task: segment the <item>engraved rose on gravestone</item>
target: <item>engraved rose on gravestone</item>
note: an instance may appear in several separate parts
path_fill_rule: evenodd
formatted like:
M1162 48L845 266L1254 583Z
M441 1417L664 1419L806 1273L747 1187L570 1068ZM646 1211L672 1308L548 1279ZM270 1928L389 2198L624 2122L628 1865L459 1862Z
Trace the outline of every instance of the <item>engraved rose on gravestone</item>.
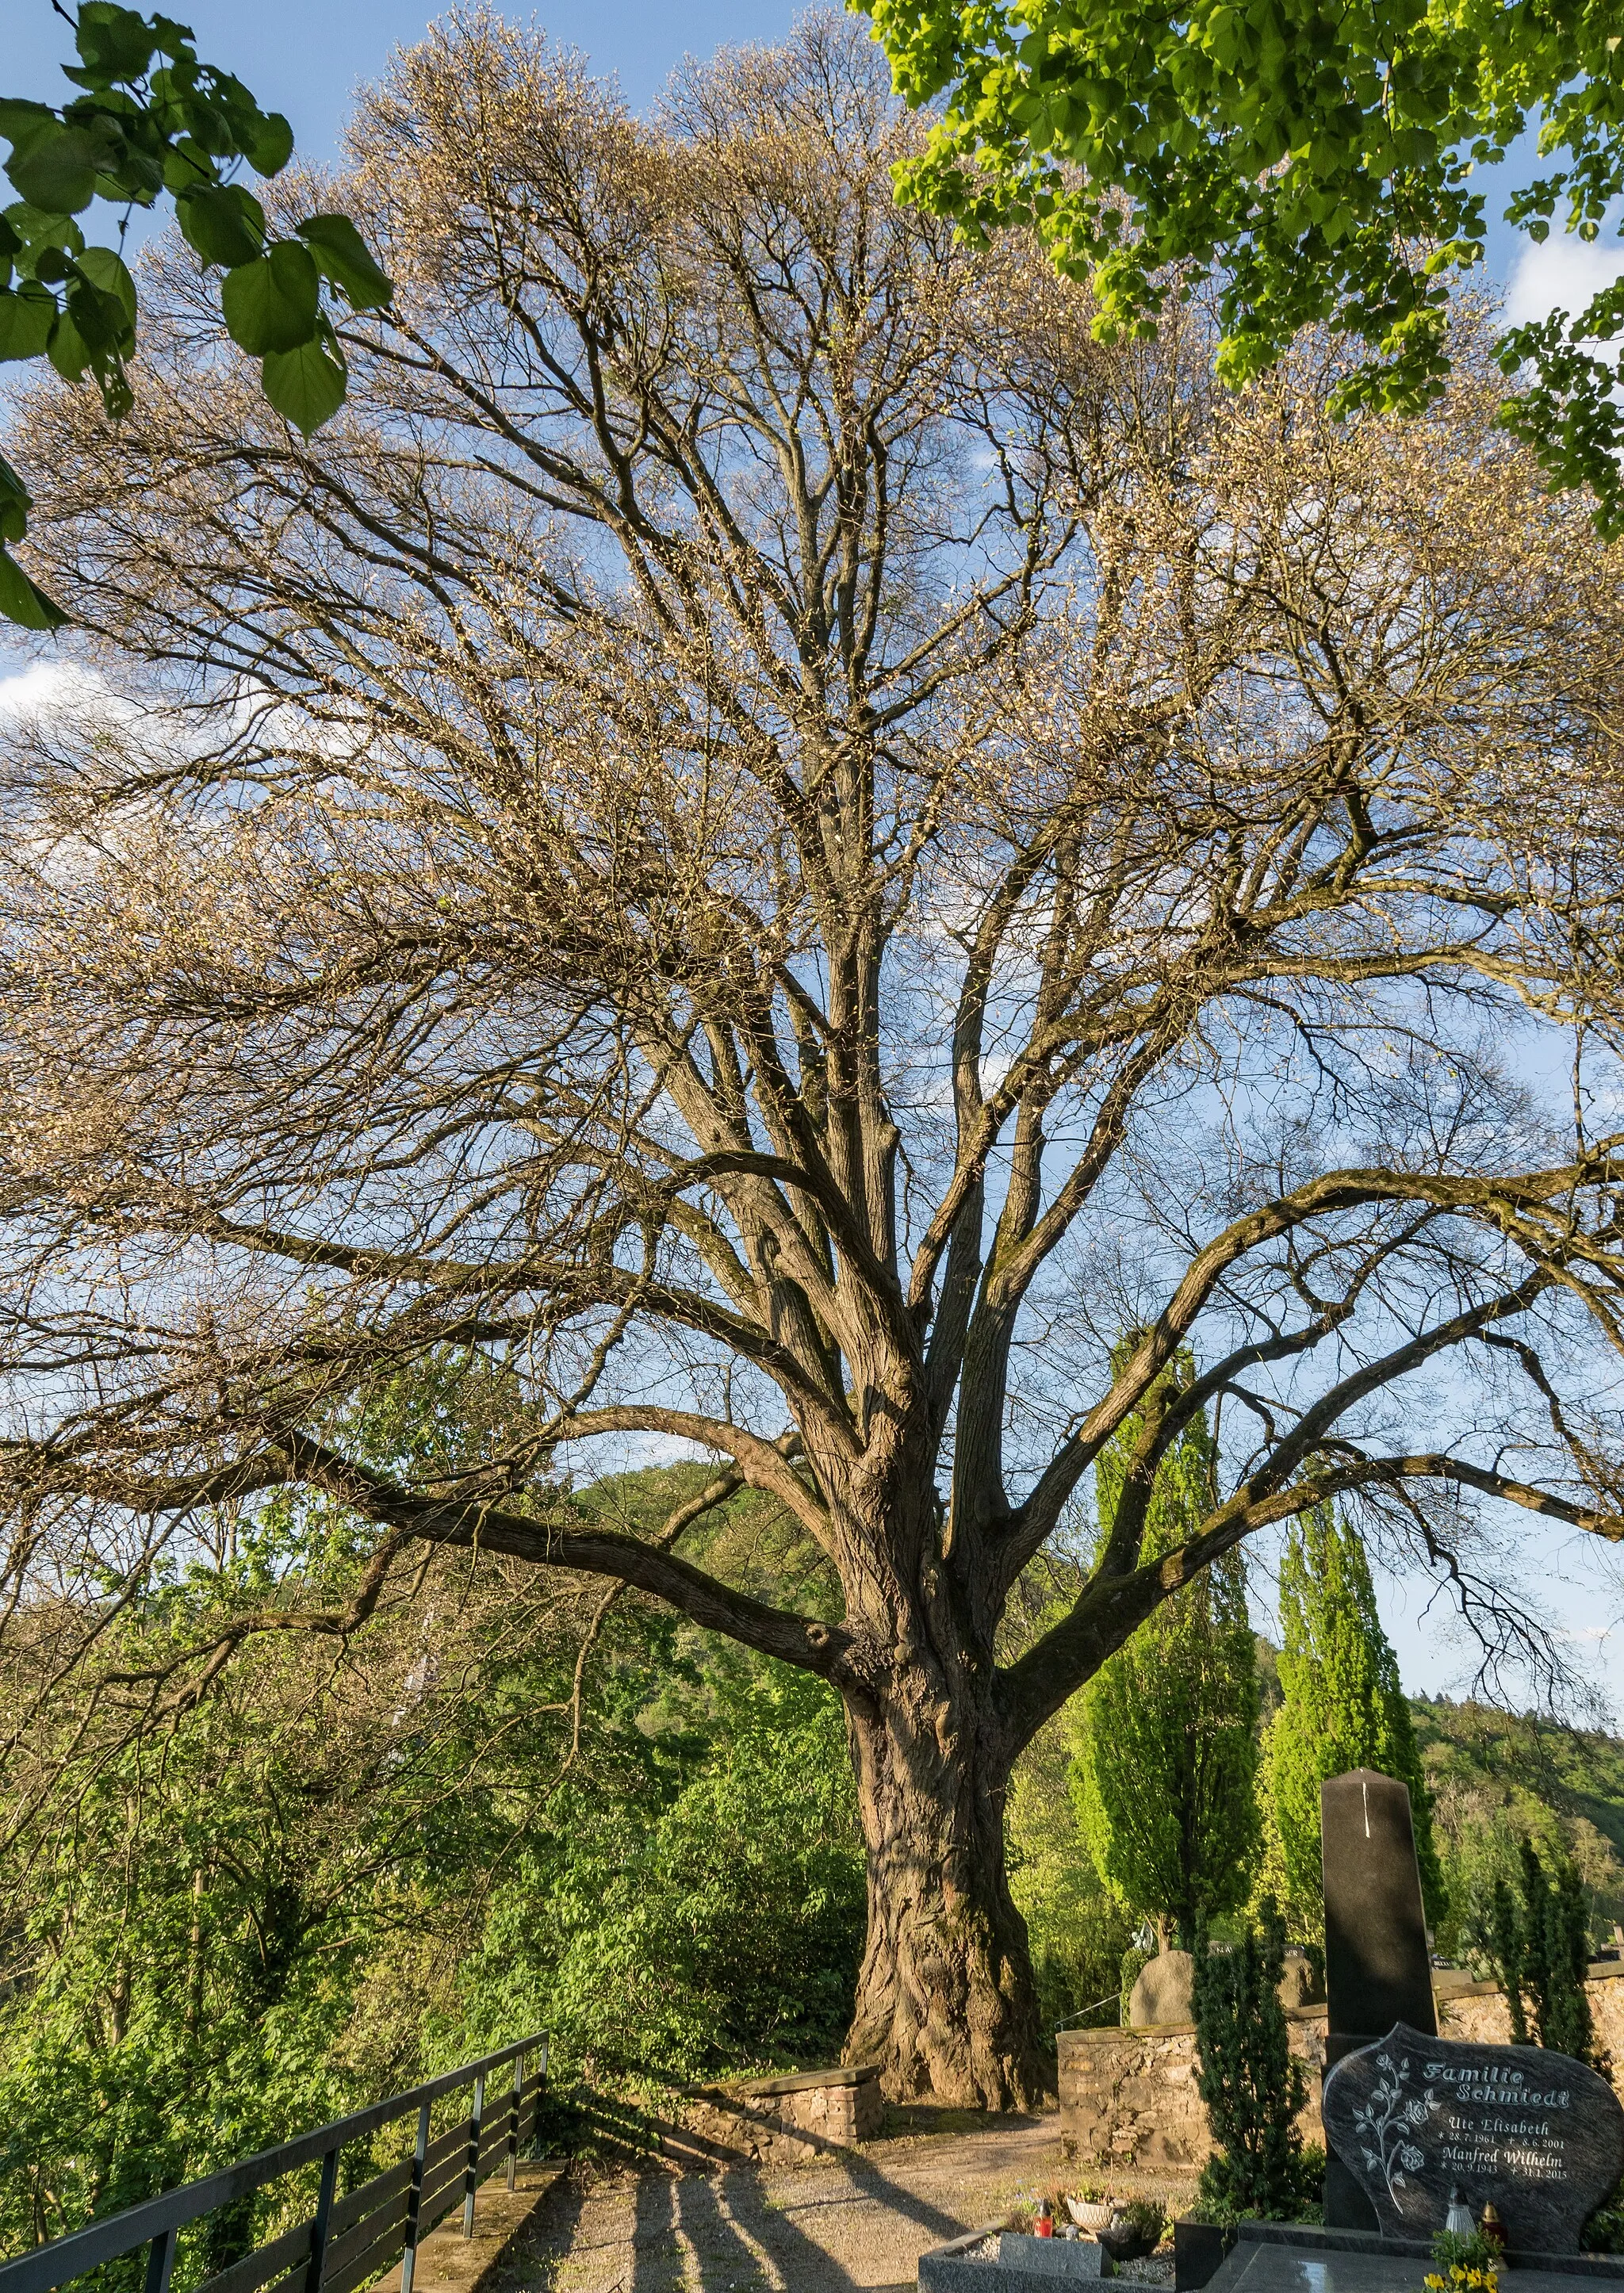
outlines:
M1370 2172L1381 2174L1391 2199L1406 2186L1407 2175L1417 2174L1425 2163L1425 2152L1412 2136L1425 2126L1440 2105L1430 2088L1419 2094L1407 2092L1411 2062L1384 2051L1376 2054L1376 2069L1381 2072L1368 2098L1353 2111L1352 2120L1365 2165Z

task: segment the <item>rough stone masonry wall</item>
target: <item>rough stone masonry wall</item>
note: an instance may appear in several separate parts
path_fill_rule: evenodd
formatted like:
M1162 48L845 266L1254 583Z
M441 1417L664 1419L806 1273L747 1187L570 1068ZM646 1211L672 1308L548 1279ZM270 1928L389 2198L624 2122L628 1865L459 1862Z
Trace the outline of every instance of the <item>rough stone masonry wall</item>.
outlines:
M1195 2174L1213 2150L1205 2107L1198 2092L1193 2025L1142 2030L1100 2030L1061 2031L1058 2039L1062 2154L1095 2166ZM1299 2121L1305 2139L1320 2140L1319 2102L1325 2049L1325 2022L1322 2010L1287 2010L1292 2051L1303 2060L1309 2075L1309 2100Z
M1097 2030L1062 2031L1058 2038L1061 2144L1066 2157L1089 2165L1195 2174L1213 2150L1205 2108L1197 2091L1193 2026L1143 2030ZM1510 2036L1506 2000L1497 1987L1482 1984L1459 1986L1440 1993L1437 2002L1441 2036L1482 2043L1505 2043ZM1322 2142L1319 2104L1325 2053L1326 2016L1324 2007L1287 2010L1291 2046L1308 2070L1309 2097L1298 2122L1305 2141ZM1594 1969L1587 1987L1598 2041L1612 2055L1614 2084L1624 2096L1624 1965Z

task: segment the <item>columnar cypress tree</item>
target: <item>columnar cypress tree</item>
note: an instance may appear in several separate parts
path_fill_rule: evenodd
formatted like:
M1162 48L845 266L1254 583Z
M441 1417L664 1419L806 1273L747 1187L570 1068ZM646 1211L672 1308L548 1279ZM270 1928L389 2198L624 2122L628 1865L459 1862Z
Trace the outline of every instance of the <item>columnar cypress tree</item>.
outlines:
M1167 1600L1095 1675L1084 1699L1072 1788L1084 1833L1102 1881L1126 1908L1155 1917L1164 1947L1173 1932L1188 1946L1198 1920L1238 1908L1245 1900L1260 1837L1256 1784L1259 1689L1242 1560L1235 1554L1211 1563L1193 1584ZM1202 1413L1195 1416L1162 1458L1148 1504L1147 1556L1167 1550L1187 1538L1210 1506L1215 1460L1212 1433ZM1144 1418L1128 1419L1095 1468L1101 1535L1108 1537L1145 1431ZM1179 1382L1191 1374L1187 1362L1171 1374Z
M1429 1919L1439 1918L1448 1900L1433 1839L1430 1806L1409 1707L1401 1685L1396 1658L1381 1625L1366 1554L1356 1530L1321 1507L1293 1525L1279 1573L1283 1645L1278 1665L1283 1700L1270 1726L1266 1761L1267 1789L1292 1902L1317 1903L1321 1883L1320 1785L1326 1778L1363 1766L1400 1779L1409 1787L1424 1900Z
M1492 1938L1494 1958L1508 2007L1512 2041L1521 2046L1530 2042L1522 1990L1522 1936L1515 1904L1508 1884L1502 1876L1494 1882L1492 1913Z
M1588 1964L1588 1894L1575 1866L1564 1858L1555 1860L1555 1878L1548 1876L1531 1840L1524 1838L1520 1846L1522 1908L1514 1906L1510 1889L1502 1879L1495 1886L1493 1945L1496 1965L1508 2005L1514 2043L1527 2043L1530 2036L1526 2000L1532 2005L1533 2034L1540 2045L1601 2066L1585 1982Z

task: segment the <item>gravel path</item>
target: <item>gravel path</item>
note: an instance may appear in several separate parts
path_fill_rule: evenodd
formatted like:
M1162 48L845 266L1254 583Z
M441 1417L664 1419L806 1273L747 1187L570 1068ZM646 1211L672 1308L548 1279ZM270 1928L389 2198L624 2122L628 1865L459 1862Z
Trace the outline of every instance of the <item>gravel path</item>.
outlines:
M550 2195L520 2258L503 2275L501 2293L878 2293L878 2289L913 2289L919 2252L978 2224L1000 2220L1014 2202L1085 2178L1076 2166L1061 2167L1055 2116L976 2119L958 2114L939 2130L917 2130L922 2111L907 2131L808 2166L678 2173L653 2167L583 2186L562 2184ZM1112 2194L1183 2201L1192 2193L1185 2183L1113 2175Z

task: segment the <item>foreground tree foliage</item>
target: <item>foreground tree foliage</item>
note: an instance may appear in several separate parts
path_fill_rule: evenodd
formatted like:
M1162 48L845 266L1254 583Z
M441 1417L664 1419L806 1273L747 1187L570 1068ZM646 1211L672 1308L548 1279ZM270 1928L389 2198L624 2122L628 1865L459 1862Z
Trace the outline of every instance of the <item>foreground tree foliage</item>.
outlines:
M345 359L335 316L386 304L392 288L346 215L314 213L296 223L290 238L268 236L264 207L233 174L244 160L264 179L277 176L293 154L292 129L283 115L264 113L240 80L199 61L189 28L162 15L147 18L110 0L85 0L73 12L56 0L57 12L73 30L76 62L62 69L79 91L62 108L0 95L0 134L12 146L3 170L17 197L0 215L0 363L45 358L69 379L92 376L115 419L133 403L126 366L134 351L139 314L136 282L123 260L124 231L132 212L172 193L181 231L206 265L223 271L221 309L232 341L260 356L266 401L306 435L331 416L345 395ZM62 610L33 582L4 546L23 539L32 498L10 464L0 458L0 617L37 630L61 626ZM100 199L122 207L118 248L87 243L79 220Z
M1368 353L1340 380L1339 402L1411 413L1437 393L1449 370L1450 286L1483 259L1487 199L1473 179L1485 162L1524 168L1520 139L1536 138L1541 168L1511 193L1504 218L1543 242L1555 216L1585 244L1597 239L1624 185L1624 51L1612 0L1566 0L1560 8L1437 8L1422 0L1270 7L1205 0L1171 9L1116 0L998 0L968 10L946 0L871 0L869 13L910 102L946 101L925 152L901 171L902 188L978 236L1012 220L1039 228L1062 269L1092 280L1102 332L1145 331L1196 275L1217 281L1224 330L1218 370L1231 384L1255 377L1282 356L1304 328L1335 324ZM1593 488L1602 530L1624 532L1616 335L1624 314L1624 280L1598 288L1585 309L1509 328L1498 347L1507 374L1527 362L1532 380L1500 409L1558 485Z
M1024 1930L1004 1877L1003 1802L1019 1751L1167 1595L1262 1527L1342 1498L1447 1568L1490 1633L1497 1611L1471 1558L1476 1506L1624 1531L1612 1391L1620 1150L1588 1128L1618 1023L1620 568L1494 425L1499 385L1466 313L1452 395L1425 423L1334 422L1335 344L1239 399L1214 385L1211 333L1193 306L1152 345L1100 346L1087 299L1019 238L977 256L889 190L914 139L856 29L816 20L788 45L687 73L652 127L527 38L482 18L442 27L363 102L344 190L397 287L351 348L347 408L307 445L267 416L182 250L151 289L172 315L122 425L69 389L36 401L45 568L131 701L75 700L11 742L0 1024L11 1584L67 1583L115 1612L201 1506L316 1490L376 1526L353 1593L322 1606L277 1583L153 1662L140 1686L156 1715L185 1708L257 1632L354 1633L426 1545L462 1546L627 1585L832 1684L844 1705L868 1861L868 1941L848 2045L899 2094L1006 2105L1047 2084ZM344 1396L450 1343L509 1364L525 1410L478 1458L379 1467L345 1438ZM1001 1662L999 1619L1116 1432L1138 1418L1108 1538L1064 1614ZM717 1460L714 1479L653 1527L608 1526L556 1487L637 1436L673 1437ZM751 1576L700 1558L706 1511L745 1484L776 1500L841 1588L830 1613L796 1564ZM1167 1550L1145 1549L1159 1467L1206 1410L1220 1449L1206 1510Z

